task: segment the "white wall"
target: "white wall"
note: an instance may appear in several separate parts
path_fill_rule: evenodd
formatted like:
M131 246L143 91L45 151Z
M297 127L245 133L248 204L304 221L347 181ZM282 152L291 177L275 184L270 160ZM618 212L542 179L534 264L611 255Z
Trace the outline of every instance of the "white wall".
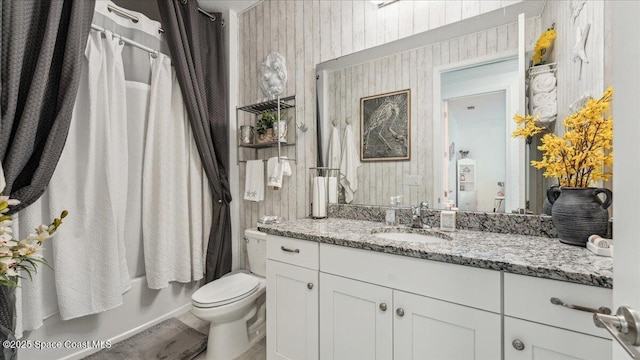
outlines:
M505 181L505 165L506 161L505 150L506 145L505 110L506 102L503 93L500 104L496 106L501 108L503 112L487 113L482 113L471 111L458 111L450 107L449 116L450 125L458 129L449 140L455 142L456 152L460 150L469 150L469 158L476 160L476 187L477 211L492 211L496 194L498 190L497 181ZM452 178L455 182L456 177Z

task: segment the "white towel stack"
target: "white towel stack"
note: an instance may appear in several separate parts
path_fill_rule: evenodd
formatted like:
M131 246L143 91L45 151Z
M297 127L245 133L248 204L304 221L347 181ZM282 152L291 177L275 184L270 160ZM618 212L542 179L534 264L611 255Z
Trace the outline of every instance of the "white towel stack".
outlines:
M282 187L283 176L290 176L292 172L289 162L286 157L282 157L280 161L278 157L273 157L268 159L267 164L267 186L272 186L276 190Z
M263 160L248 160L247 162L245 178L245 185L244 198L245 200L258 202L264 200L264 165Z
M340 183L345 190L345 199L346 203L351 203L354 198L354 193L358 190L357 175L357 168L361 166L358 149L354 141L351 126L347 124L344 134L342 148L342 155L340 165Z
M531 100L532 116L539 116L539 122L546 125L551 123L556 120L557 114L556 78L554 74L550 72L546 72L535 75L531 83L531 91L533 95Z

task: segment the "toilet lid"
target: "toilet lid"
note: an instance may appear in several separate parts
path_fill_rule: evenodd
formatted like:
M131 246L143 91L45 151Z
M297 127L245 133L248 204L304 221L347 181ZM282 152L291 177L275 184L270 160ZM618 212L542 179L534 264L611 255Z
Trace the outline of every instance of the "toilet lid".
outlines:
M245 297L251 294L257 290L260 284L260 280L256 277L245 273L237 273L216 280L205 285L196 291L192 296L192 301L196 306L205 307L212 307L224 305Z

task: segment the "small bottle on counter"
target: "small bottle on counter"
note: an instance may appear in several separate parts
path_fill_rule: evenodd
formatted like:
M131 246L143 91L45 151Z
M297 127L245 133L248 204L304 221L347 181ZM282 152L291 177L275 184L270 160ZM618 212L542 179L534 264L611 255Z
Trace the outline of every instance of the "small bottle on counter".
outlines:
M385 216L385 222L387 226L395 226L398 224L398 220L396 212L396 204L398 200L397 197L390 197L390 202L389 207L386 211Z

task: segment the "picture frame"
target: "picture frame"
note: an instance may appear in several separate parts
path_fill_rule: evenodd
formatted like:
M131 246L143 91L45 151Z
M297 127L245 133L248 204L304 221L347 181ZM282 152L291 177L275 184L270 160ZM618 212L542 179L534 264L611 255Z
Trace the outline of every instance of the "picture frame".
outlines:
M411 157L411 98L410 89L396 91L360 98L360 153L361 161L408 161Z

